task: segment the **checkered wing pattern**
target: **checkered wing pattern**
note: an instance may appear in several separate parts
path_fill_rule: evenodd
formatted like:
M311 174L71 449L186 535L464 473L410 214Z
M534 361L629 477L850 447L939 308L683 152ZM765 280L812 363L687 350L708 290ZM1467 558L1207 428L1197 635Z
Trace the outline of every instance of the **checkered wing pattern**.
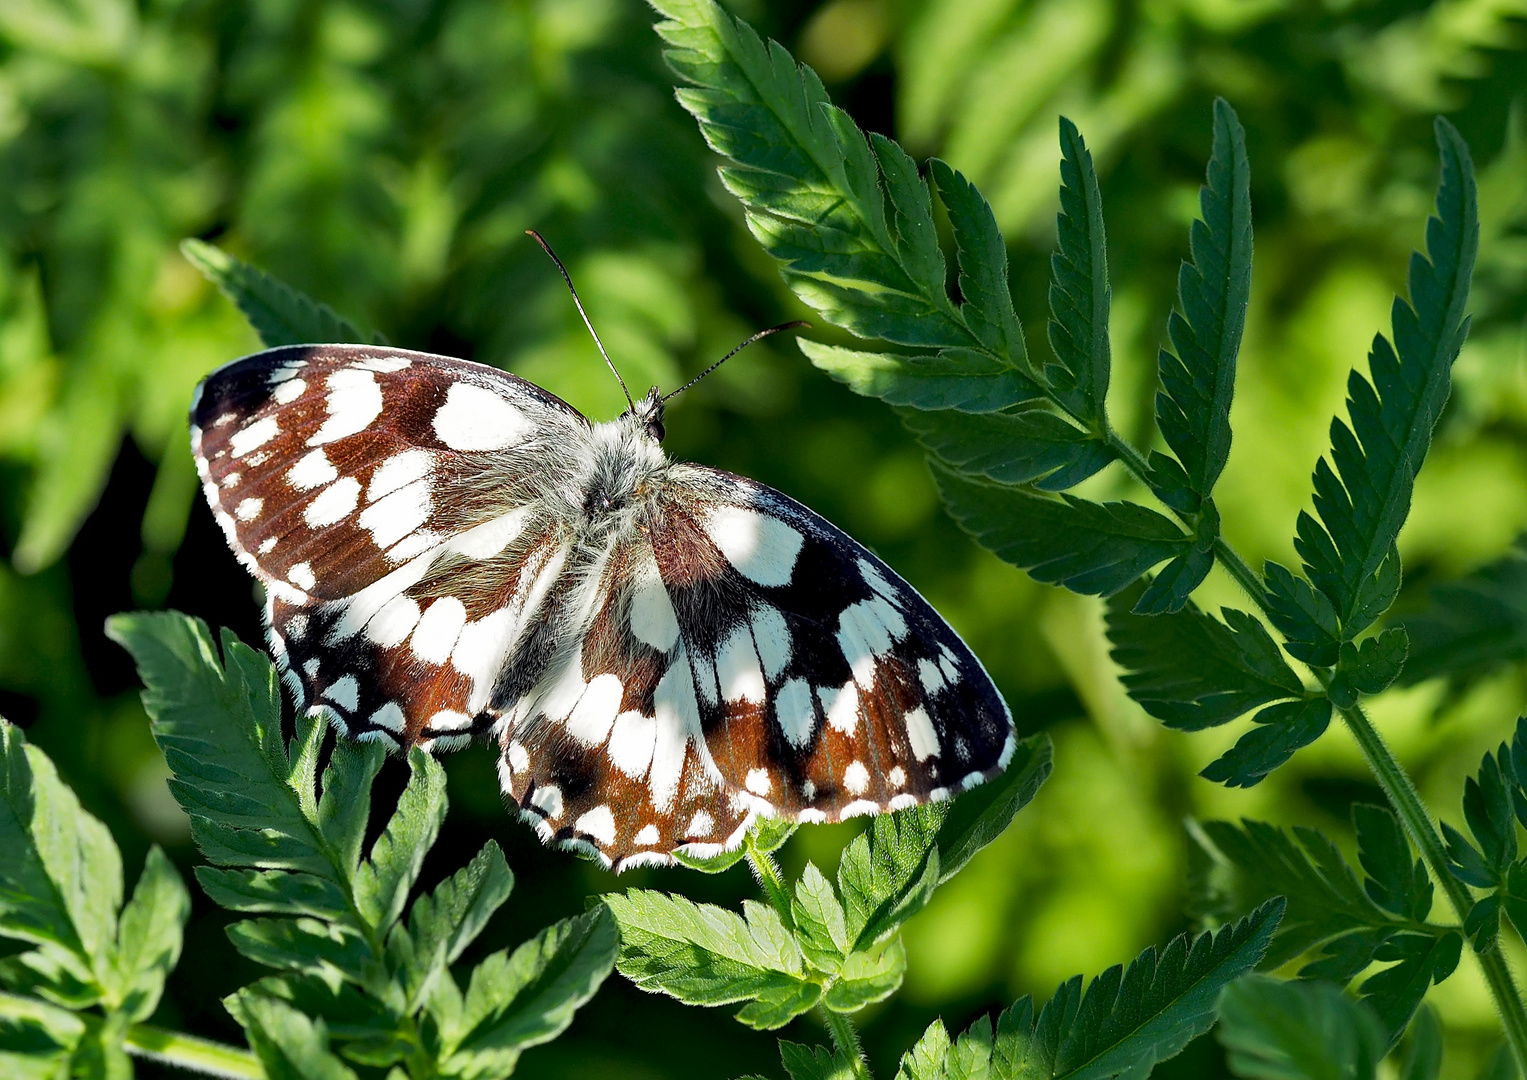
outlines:
M236 554L265 586L270 647L300 708L327 713L352 735L399 745L460 744L494 720L485 711L496 679L537 636L535 622L565 555L557 522L548 520L542 494L565 473L567 443L588 438L588 422L570 406L526 381L480 364L368 345L276 348L221 367L200 386L191 414L192 447L207 499Z
M637 539L612 549L590 594L584 631L520 700L502 736L501 780L544 837L589 849L620 867L666 862L676 847L705 855L736 844L755 813L808 822L834 821L940 799L983 780L1006 765L1014 746L1011 715L977 658L919 594L869 551L819 516L776 491L736 476L696 466L676 466Z

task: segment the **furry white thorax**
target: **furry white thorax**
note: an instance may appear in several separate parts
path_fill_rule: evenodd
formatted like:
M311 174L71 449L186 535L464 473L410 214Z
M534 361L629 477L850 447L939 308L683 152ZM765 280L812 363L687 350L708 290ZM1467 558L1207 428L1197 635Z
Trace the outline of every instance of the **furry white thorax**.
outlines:
M671 462L658 444L662 434L662 403L655 390L616 420L594 424L587 439L576 448L567 498L579 515L579 539L586 543L628 536L649 516L653 502L661 490Z

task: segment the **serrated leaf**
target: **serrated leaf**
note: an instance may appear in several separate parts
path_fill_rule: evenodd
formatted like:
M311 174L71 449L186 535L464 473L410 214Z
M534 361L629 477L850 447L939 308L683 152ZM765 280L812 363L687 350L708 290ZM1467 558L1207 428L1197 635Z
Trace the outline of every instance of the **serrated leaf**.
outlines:
M409 752L410 779L389 822L374 844L369 859L358 867L354 881L355 903L366 922L384 933L401 917L409 891L417 879L425 854L434 843L446 813L445 772L434 758L415 748Z
M1315 666L1327 667L1335 665L1338 659L1339 625L1335 609L1328 597L1314 588L1309 581L1275 562L1268 561L1264 568L1266 611L1270 622L1286 638L1285 649L1294 658Z
M1379 907L1395 915L1418 922L1424 921L1431 910L1433 899L1433 885L1423 860L1415 857L1397 818L1387 807L1354 803L1352 813L1358 844L1359 861L1367 876L1364 885L1365 892Z
M180 247L183 255L243 313L266 346L331 343L371 344L377 339L336 313L326 305L313 300L283 282L211 245L195 239L185 239Z
M401 927L395 927L390 947L395 953L406 951L407 956L401 966L404 982L412 1005L428 997L434 981L480 933L493 913L503 904L513 890L514 878L497 843L490 840L468 864L414 903L410 909L406 934Z
M183 929L190 912L190 899L182 879L159 847L155 844L150 849L131 898L121 912L114 958L112 984L114 1004L130 1022L147 1019L157 1007L167 975L174 967L180 955Z
M999 1018L986 1074L994 1080L1102 1080L1119 1076L1144 1077L1157 1062L1170 1058L1214 1023L1221 989L1260 962L1284 908L1281 900L1272 900L1234 924L1190 939L1186 934L1172 940L1160 953L1152 946L1125 967L1112 967L1083 987L1080 976L1065 982L1037 1016L1028 997L1020 1000ZM920 1063L914 1072L904 1058L902 1075L920 1078L946 1076ZM980 1046L982 1025L990 1032L989 1021L982 1020L972 1029Z
M791 1080L856 1080L859 1074L855 1063L843 1057L837 1050L819 1046L807 1046L780 1039L779 1044L782 1063Z
M1320 521L1301 513L1295 543L1311 581L1331 600L1341 623L1343 640L1351 640L1377 617L1399 579L1398 560L1384 568L1409 509L1415 477L1425 458L1434 427L1449 394L1451 366L1467 333L1466 303L1478 239L1478 215L1473 174L1466 144L1449 122L1438 117L1435 126L1442 167L1434 216L1427 221L1427 257L1413 253L1409 269L1410 304L1396 297L1392 309L1394 343L1376 335L1369 357L1369 379L1354 370L1348 380L1348 423L1332 420L1332 452L1316 464L1314 502Z
M847 845L840 859L837 881L845 915L845 932L852 952L869 950L927 904L940 880L940 861L937 841L937 823L922 815L905 813L874 816L868 829Z
M1136 615L1153 616L1178 612L1186 606L1192 593L1207 575L1214 562L1212 549L1196 544L1179 554L1158 573L1140 595L1132 610Z
M938 814L935 840L939 854L940 884L955 875L982 849L1003 833L1019 811L1030 802L1051 772L1053 761L1052 745L1048 736L1040 734L1018 742L1004 773L944 803L930 804L913 812L929 812Z
M1194 221L1190 231L1191 262L1183 262L1178 274L1178 311L1169 318L1169 333L1175 353L1162 349L1158 359L1160 388L1155 400L1157 425L1187 475L1191 490L1201 499L1209 496L1228 458L1231 440L1230 417L1237 357L1249 299L1253 247L1247 158L1244 133L1233 109L1221 98L1214 102L1214 136L1206 183L1200 190L1201 219Z
M1259 711L1254 718L1257 726L1240 738L1232 748L1200 772L1204 778L1231 787L1252 787L1286 761L1299 749L1312 742L1327 730L1333 707L1329 699L1320 697L1276 703Z
M960 311L971 331L990 351L1015 363L1026 355L1022 332L1014 308L1009 285L1006 247L989 204L963 174L936 158L929 161L929 169L949 218L959 262Z
M698 905L682 897L645 890L630 890L623 895L606 894L604 898L620 929L619 971L643 990L668 994L688 1004L721 1005L745 1000L764 1004L748 1016L778 1027L816 1002L821 987L807 981L801 951L776 911L748 901L741 916L713 905Z
M1062 491L1087 479L1113 460L1113 453L1100 440L1053 413L1039 408L1019 412L977 415L949 411L923 412L902 411L902 420L926 450L964 474L1008 484L1032 483L1043 491Z
M1386 1029L1391 1047L1399 1039L1430 986L1447 978L1456 967L1460 958L1463 939L1457 932L1450 931L1439 934L1399 933L1389 938L1373 955L1380 962L1399 961L1369 978L1359 988L1364 1000L1374 1007L1380 1021Z
M591 998L614 967L618 946L615 922L609 909L601 905L581 915L551 925L513 951L494 953L474 969L465 998L458 1031L447 1037L451 1051L445 1060L445 1071L468 1075L479 1066L504 1075L522 1050L550 1041L566 1029L578 1009Z
M269 975L243 988L239 993L272 998L288 1005L305 1015L323 1017L331 1037L347 1040L373 1040L385 1037L397 1028L396 1016L352 983L329 978L300 974Z
M67 1009L20 997L8 997L0 1014L0 1075L17 1080L69 1080L71 1061L88 1031L86 1023Z
M962 413L989 413L1042 397L1042 390L1026 374L974 349L951 347L932 354L907 354L855 350L799 338L796 342L812 364L860 395L878 398L890 404L921 410L956 410Z
M294 919L260 918L245 919L226 927L227 936L237 950L246 957L268 967L317 975L337 974L359 984L369 981L372 952L367 941L354 930L343 925L304 917Z
M251 1048L259 1059L269 1080L356 1080L355 1073L329 1051L327 1030L322 1020L311 1020L282 1001L242 991L225 1000L225 1006L244 1028Z
M292 915L308 915L336 920L345 916L349 902L345 893L335 882L310 874L275 870L225 869L198 865L194 871L198 883L214 902L232 911Z
M1267 702L1305 694L1303 684L1283 660L1277 645L1254 617L1232 608L1222 608L1223 621L1214 618L1190 603L1175 613L1152 616L1137 615L1132 610L1143 589L1139 585L1118 593L1108 602L1106 620L1113 658L1125 671L1122 681L1131 696L1151 715L1180 730L1196 730L1223 724Z
M1060 211L1057 215L1058 251L1051 256L1048 337L1057 362L1046 369L1046 377L1061 404L1073 415L1103 425L1111 362L1108 328L1111 300L1101 199L1092 158L1077 127L1066 117L1059 118L1061 157Z
M1478 772L1465 780L1463 802L1465 819L1491 872L1499 879L1503 878L1509 865L1516 859L1518 853L1517 830L1511 790L1507 787L1507 777L1511 772L1512 753L1506 746L1501 745L1498 758L1489 754L1484 755Z
M897 1074L897 1080L943 1080L944 1065L951 1046L947 1032L941 1020L935 1019L919 1039L903 1056Z
M1353 688L1363 694L1376 694L1388 687L1400 674L1405 664L1408 651L1408 639L1404 629L1398 627L1388 629L1356 646L1349 642L1342 643L1340 651L1340 669L1348 678Z
M1129 502L1096 503L1067 496L1052 498L1037 496L1020 489L973 480L936 466L933 475L951 515L984 547L1010 563L1028 571L1037 581L1062 585L1082 594L1112 595L1130 584L1146 571L1189 547L1192 541L1173 522L1146 508Z
M905 948L899 936L894 936L872 949L850 953L824 994L823 1003L830 1011L851 1013L888 997L900 987L905 976L906 964Z
M745 842L730 850L725 850L713 855L697 856L680 849L673 853L676 862L688 868L710 874L721 873L747 857L749 845L761 853L772 852L784 844L798 827L796 823L784 818L764 817L756 817L750 828Z
M62 782L48 756L27 744L21 730L0 718L0 880L0 935L42 946L43 954L86 988L110 985L112 954L118 929L117 914L122 898L121 856L105 825L82 809L74 793Z
M797 884L791 906L797 943L807 961L819 969L834 974L838 972L851 949L843 907L832 884L809 860Z
M1349 997L1331 983L1279 980L1260 975L1247 975L1227 987L1220 1001L1221 1019L1216 1035L1227 1051L1227 1062L1233 1074L1253 1080L1371 1080L1387 1048L1387 1035L1372 1008Z
M1508 554L1459 579L1430 588L1424 607L1399 621L1409 637L1409 653L1399 681L1408 686L1443 674L1465 684L1501 665L1527 659L1527 536L1521 536Z

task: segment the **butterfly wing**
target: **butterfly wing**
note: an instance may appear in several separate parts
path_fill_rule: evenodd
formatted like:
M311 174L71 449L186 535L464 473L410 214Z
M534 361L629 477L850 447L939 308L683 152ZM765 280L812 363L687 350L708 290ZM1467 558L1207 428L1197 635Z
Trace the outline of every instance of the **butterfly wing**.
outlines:
M588 421L560 399L511 374L465 361L383 347L327 345L272 349L228 364L203 381L191 410L192 446L206 497L235 552L266 587L270 645L300 706L329 713L353 734L406 745L445 737L455 743L493 719L483 714L493 681L513 651L536 638L536 613L550 602L567 548L557 524L540 508L544 491L564 477L569 445L588 436Z
M640 532L611 555L595 593L602 599L577 648L548 667L544 680L518 702L502 740L501 778L506 789L547 838L590 848L619 868L668 860L676 847L702 854L736 844L757 812L807 822L831 821L939 800L989 777L1006 765L1015 744L1010 712L976 656L918 593L868 550L819 516L775 490L715 469L673 466Z

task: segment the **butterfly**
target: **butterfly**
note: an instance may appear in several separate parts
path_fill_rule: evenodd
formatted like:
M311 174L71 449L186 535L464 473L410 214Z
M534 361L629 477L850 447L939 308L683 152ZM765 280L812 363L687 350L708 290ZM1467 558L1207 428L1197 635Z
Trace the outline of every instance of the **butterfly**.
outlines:
M444 752L483 738L497 746L501 789L547 841L584 851L617 870L735 849L757 814L824 823L944 799L1001 771L1016 746L1011 713L976 656L913 587L848 535L783 493L734 474L670 460L662 449L665 400L655 388L612 422L593 423L564 401L512 373L457 359L368 344L276 347L223 365L198 386L189 418L192 448L205 496L236 555L265 587L268 646L298 707L358 739Z

